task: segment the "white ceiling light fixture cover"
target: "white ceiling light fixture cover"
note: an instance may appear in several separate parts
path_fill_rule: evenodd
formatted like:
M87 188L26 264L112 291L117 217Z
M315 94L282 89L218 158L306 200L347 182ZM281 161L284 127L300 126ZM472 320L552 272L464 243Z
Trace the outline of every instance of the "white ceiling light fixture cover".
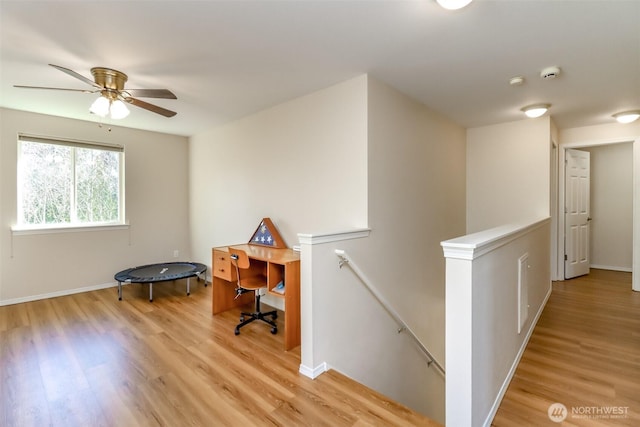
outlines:
M436 0L439 5L444 8L450 10L455 10L460 9L468 5L473 0Z
M106 97L100 96L94 101L90 107L90 112L100 117L104 117L108 115L110 107L110 101Z
M93 102L90 108L90 112L100 117L104 117L109 116L113 119L123 119L129 115L129 111L127 107L123 101L119 99L111 100L104 96L100 96Z
M535 104L522 108L521 111L522 111L530 118L535 118L539 117L543 115L547 112L551 105L549 104Z
M635 110L631 111L627 111L614 114L613 117L620 123L627 124L633 122L639 118L640 118L640 110Z
M129 111L125 104L122 100L116 99L118 100L113 101L111 105L110 111L112 119L123 119L129 115Z

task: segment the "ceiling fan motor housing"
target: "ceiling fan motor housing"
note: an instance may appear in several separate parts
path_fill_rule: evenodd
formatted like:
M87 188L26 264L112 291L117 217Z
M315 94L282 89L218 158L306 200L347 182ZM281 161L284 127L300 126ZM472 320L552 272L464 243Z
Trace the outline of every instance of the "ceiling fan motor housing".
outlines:
M91 69L91 72L94 77L96 84L104 88L119 91L123 91L125 83L128 79L128 77L125 73L115 70L107 68L101 67L95 67Z

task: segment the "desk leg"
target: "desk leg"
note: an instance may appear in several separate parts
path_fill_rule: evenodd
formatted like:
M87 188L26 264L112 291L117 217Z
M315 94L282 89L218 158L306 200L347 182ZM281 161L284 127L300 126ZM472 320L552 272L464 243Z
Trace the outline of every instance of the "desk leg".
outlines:
M212 279L212 314L214 315L228 310L232 308L250 304L253 302L253 293L246 293L236 298L235 283L227 281L223 279L214 276Z
M285 333L284 342L286 351L293 349L301 344L300 308L300 262L287 264L285 268L285 281L286 285L285 296Z

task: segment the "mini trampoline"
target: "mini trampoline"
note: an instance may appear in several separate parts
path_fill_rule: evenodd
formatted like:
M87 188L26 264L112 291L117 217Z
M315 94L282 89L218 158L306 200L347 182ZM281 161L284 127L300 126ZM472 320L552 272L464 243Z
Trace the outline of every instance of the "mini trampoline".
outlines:
M122 301L122 283L149 283L149 301L153 302L153 283L158 282L179 280L187 278L187 295L190 295L190 278L196 276L199 280L199 275L206 272L207 267L203 264L199 263L185 262L170 262L164 263L152 264L131 268L121 271L114 275L114 279L118 282L118 298ZM205 286L207 285L205 277Z

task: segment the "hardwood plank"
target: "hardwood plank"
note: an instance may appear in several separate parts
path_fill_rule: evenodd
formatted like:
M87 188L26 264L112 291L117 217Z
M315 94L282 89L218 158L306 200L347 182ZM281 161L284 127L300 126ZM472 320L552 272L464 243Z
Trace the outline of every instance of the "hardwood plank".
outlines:
M559 402L567 407L568 415L562 425L590 426L595 425L635 426L640 425L640 319L640 293L631 291L631 274L594 269L588 276L554 283L551 296L536 326L512 380L493 421L493 426L526 425L559 425L548 418L547 410L552 403ZM601 413L612 407L626 408L622 417L614 417Z
M233 309L215 316L211 315L211 287L192 279L190 296L185 295L184 281L168 282L154 288L154 302L148 302L148 287L135 285L124 287L124 299L118 302L116 289L107 289L15 305L0 307L0 425L9 427L38 426L211 426L262 426L325 425L329 426L438 425L425 417L333 371L312 380L299 374L300 350L283 351L283 334L271 335L269 327L256 322L244 328L239 336L233 335L241 309ZM281 328L284 317L280 315L278 322Z
M31 336L31 328L27 326L7 330L0 333L0 359L2 363L2 369L0 369L0 396L2 404L0 408L0 425L7 426L33 426L46 425L50 417L46 394L40 373L37 352Z
M23 326L29 325L29 320L28 315L25 304L14 304L16 305L7 306L6 309L7 312L5 316L0 316L0 332L5 331Z

